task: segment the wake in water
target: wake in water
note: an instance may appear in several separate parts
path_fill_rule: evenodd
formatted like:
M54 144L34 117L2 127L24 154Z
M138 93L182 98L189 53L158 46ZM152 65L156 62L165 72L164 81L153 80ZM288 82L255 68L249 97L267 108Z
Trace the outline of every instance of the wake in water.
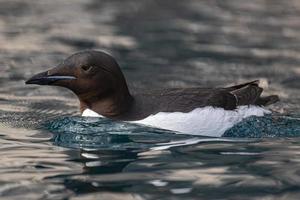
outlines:
M196 136L184 134L179 134L175 132L134 124L123 122L118 122L103 118L71 117L58 118L52 121L45 123L45 127L51 132L54 133L53 141L56 145L61 146L74 148L97 149L108 149L112 150L129 149L164 149L176 146L182 146L196 144L202 142L216 141L216 140L224 142L229 141L237 141L242 142L237 138L255 138L278 137L300 137L300 118L295 117L266 115L268 116L259 117L255 116L245 119L227 131L225 133L221 138L212 138L204 136ZM250 140L243 140L249 142Z
M109 119L101 118L77 117L63 117L47 123L44 125L50 132L54 133L53 141L56 145L73 148L98 149L123 150L128 149L148 149L158 143L167 143L171 141L191 138L191 136L180 135L170 131L133 124L122 122L116 122Z
M261 117L253 116L245 119L224 133L223 137L234 137L255 138L278 137L300 137L300 118L295 117L270 115Z

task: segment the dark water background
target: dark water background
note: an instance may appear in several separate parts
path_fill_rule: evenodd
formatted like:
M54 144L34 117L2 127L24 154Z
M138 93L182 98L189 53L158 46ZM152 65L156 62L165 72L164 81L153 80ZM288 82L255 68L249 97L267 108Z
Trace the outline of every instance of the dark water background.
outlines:
M211 0L207 1L189 0L126 0L74 0L70 1L52 0L0 0L0 178L0 199L178 199L300 199L300 138L293 137L266 138L254 139L193 137L174 134L166 131L147 129L91 119L72 117L78 115L77 101L71 93L65 89L49 87L25 86L24 81L33 74L51 67L75 51L92 48L106 50L115 56L122 68L131 87L147 88L200 86L211 87L258 79L262 81L266 94L279 94L282 101L270 108L281 114L299 116L300 82L300 2L296 0L254 0L250 1L232 0ZM47 125L55 134L49 133L44 125L47 120Z

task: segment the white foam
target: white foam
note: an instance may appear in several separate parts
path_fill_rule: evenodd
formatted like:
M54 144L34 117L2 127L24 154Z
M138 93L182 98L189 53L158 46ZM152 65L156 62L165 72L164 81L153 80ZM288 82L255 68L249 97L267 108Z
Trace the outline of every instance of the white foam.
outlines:
M186 134L207 136L218 137L222 136L225 132L236 124L240 122L245 118L252 116L262 116L271 112L262 107L254 106L239 106L236 110L232 111L225 110L221 108L206 107L202 108L197 108L190 112L189 113L175 112L170 113L166 112L161 112L154 115L151 115L146 118L142 120L134 121L128 121L131 123L136 123L160 128L164 129L171 130ZM100 117L104 117L91 110L86 109L81 116Z
M239 139L239 140L235 138L234 139L226 138L198 138L194 137L194 138L185 139L177 141L173 141L166 143L158 143L157 146L150 148L150 150L158 151L165 150L166 150L173 147L183 146L187 146L191 145L196 144L207 142L215 142L213 141L220 142L248 142L251 140L247 139Z

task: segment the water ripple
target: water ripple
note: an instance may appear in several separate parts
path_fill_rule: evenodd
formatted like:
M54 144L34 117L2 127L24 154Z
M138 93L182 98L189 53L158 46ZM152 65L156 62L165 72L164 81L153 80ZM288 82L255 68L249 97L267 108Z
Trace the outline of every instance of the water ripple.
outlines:
M195 145L196 144L206 142L242 142L243 140L238 138L253 138L278 137L296 137L300 136L300 119L286 116L269 116L259 117L254 116L246 119L229 130L225 133L223 138L213 138L201 136L197 137L190 135L179 134L175 132L124 122L119 122L108 119L100 118L70 117L63 117L52 120L45 123L45 127L51 132L54 133L53 142L59 146L74 148L99 149L108 149L112 150L129 149L144 149L161 150L179 146ZM244 141L249 142L249 139L245 139Z

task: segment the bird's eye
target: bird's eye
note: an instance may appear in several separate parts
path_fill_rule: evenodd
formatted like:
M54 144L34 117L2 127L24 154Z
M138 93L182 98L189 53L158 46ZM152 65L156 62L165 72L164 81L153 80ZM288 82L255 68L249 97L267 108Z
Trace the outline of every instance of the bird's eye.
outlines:
M80 67L83 69L81 70L84 70L86 72L90 71L92 68L92 66L84 65Z

